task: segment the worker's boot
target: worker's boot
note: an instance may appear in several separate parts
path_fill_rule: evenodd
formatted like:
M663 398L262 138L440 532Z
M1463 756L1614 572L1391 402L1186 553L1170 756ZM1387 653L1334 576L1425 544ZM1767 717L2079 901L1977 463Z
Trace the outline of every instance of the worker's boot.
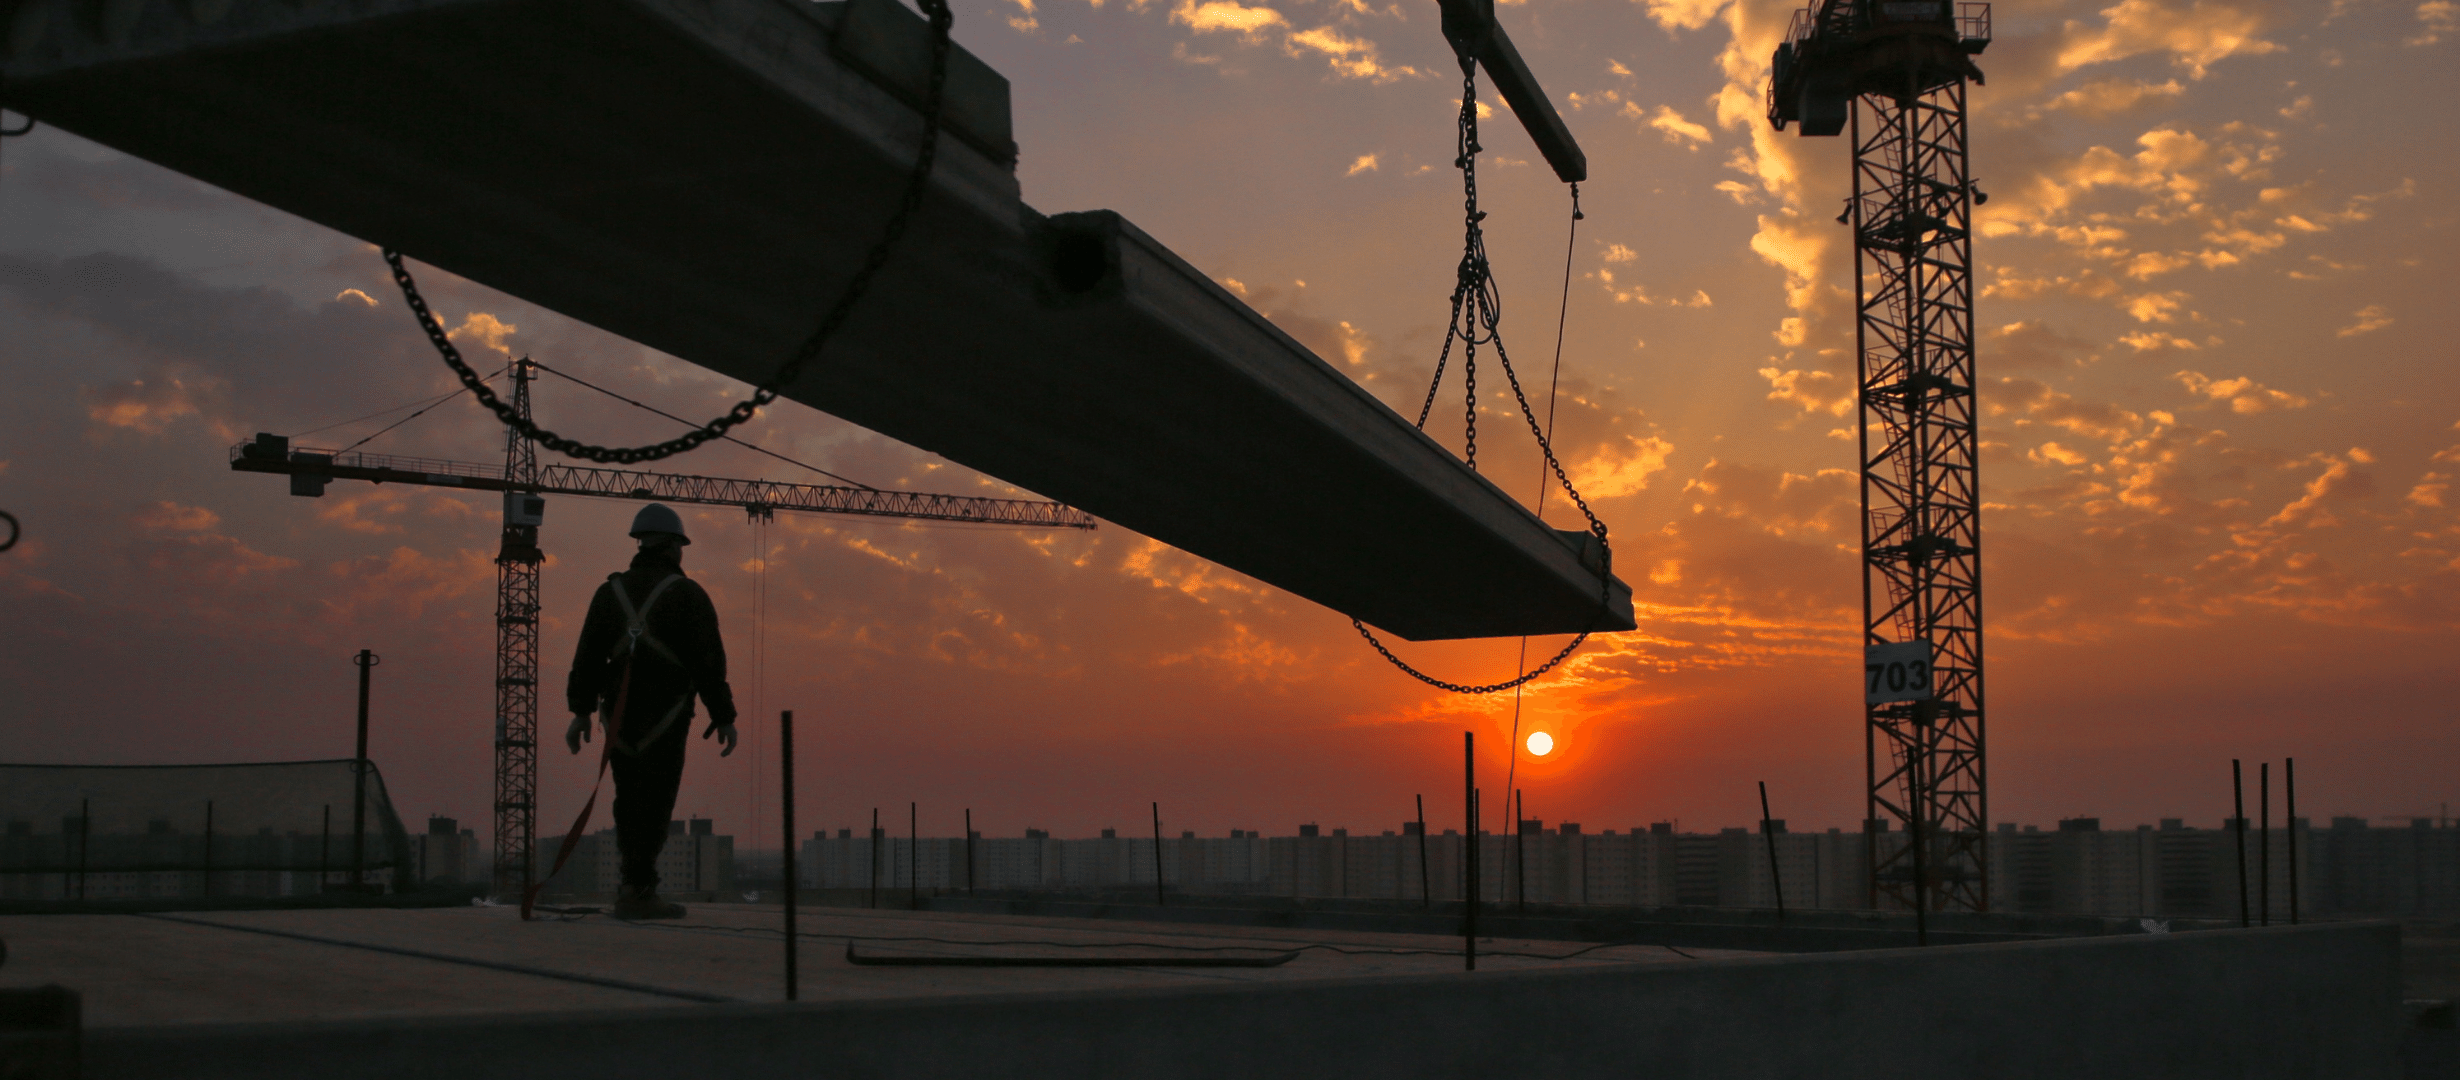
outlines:
M682 905L664 900L657 896L654 886L638 886L626 884L619 887L613 912L614 917L625 920L677 919L685 916L686 910Z

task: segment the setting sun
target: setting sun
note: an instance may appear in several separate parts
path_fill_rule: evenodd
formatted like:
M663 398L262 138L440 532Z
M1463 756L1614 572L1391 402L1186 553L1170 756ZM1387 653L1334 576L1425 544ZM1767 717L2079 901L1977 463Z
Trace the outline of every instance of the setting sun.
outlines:
M1533 756L1544 756L1550 753L1554 745L1554 741L1548 733L1542 731L1532 733L1527 740L1526 744L1529 751Z

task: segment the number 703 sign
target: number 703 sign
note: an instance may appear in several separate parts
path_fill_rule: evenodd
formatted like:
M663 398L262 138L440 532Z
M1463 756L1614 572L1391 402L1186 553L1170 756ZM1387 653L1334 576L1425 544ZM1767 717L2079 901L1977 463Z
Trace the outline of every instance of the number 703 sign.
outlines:
M1936 696L1932 664L1932 645L1927 639L1867 646L1865 652L1866 704L1929 700Z

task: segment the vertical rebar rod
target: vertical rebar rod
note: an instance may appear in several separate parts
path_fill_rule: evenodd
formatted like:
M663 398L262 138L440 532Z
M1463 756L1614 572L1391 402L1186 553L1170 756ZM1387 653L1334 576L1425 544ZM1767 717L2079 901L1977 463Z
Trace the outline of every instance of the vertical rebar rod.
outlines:
M2242 927L2251 926L2251 917L2247 876L2245 832L2246 821L2243 808L2242 771L2240 761L2233 758L2232 769L2234 814L2232 824L2236 842L2236 864L2241 923Z
M1422 907L1431 908L1431 879L1427 859L1428 848L1427 831L1423 801L1423 794L1416 795L1421 870L1422 898Z
M2298 925L2300 921L2299 894L2299 862L2297 848L2297 821L2295 806L2294 758L2284 758L2285 807L2285 838L2287 842L2289 901L2288 912L2291 925Z
M1158 802L1153 802L1152 807L1153 837L1154 841L1153 848L1155 870L1156 906L1167 906L1164 894L1161 825L1158 813Z
M909 802L909 910L919 910L918 883L919 859L918 803Z
M331 809L330 804L323 804L322 825L320 831L320 857L317 890L319 894L324 892L330 880L330 839Z
M869 838L867 842L869 861L869 878L867 906L875 910L878 905L878 895L880 852L882 834L878 821L878 807L872 809L872 819Z
M79 852L77 874L77 899L81 902L87 898L87 876L88 854L90 847L91 823L90 799L81 799Z
M201 884L202 895L207 898L211 898L213 841L214 833L214 801L208 798L205 805L203 842L204 846L203 861L203 874Z
M353 763L354 791L351 885L354 892L362 889L365 867L365 816L370 678L372 668L379 661L370 649L362 649L353 660L359 670L357 704L356 750Z
M1758 788L1763 810L1762 831L1765 838L1768 859L1778 918L1781 923L1786 919L1786 913L1775 836L1765 782L1759 780Z
M2270 909L2269 888L2271 878L2269 852L2269 762L2259 763L2259 792L2258 873L2259 925L2268 926Z
M798 1000L799 978L797 948L797 914L796 910L798 883L795 856L793 735L792 731L793 711L783 710L779 719L781 826L783 839L784 900L783 911L785 979L785 998L789 1001Z
M1526 914L1526 870L1525 863L1527 830L1525 815L1525 800L1521 791L1515 788L1513 813L1515 826L1513 843L1516 905L1521 914Z
M974 845L975 831L971 828L970 807L964 810L966 868L967 894L969 898L975 895L975 850Z
M1915 882L1912 890L1918 947L1927 947L1927 915L1931 900L1930 871L1927 859L1925 824L1929 804L1924 789L1924 763L1930 759L1926 733L1930 725L1918 719L1914 722L1914 754L1906 761L1911 793L1907 816ZM1921 708L1928 703L1916 703L1917 717Z
M1464 858L1463 863L1465 911L1464 928L1464 953L1467 970L1475 971L1476 918L1478 906L1478 867L1479 855L1477 839L1478 810L1474 760L1474 732L1464 732L1465 793L1466 827L1463 839Z

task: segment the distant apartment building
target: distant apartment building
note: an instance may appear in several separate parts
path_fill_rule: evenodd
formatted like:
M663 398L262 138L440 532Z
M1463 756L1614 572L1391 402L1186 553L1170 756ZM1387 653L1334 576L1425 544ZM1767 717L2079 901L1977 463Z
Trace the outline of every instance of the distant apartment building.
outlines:
M947 891L967 888L1077 891L1152 887L1157 862L1167 888L1182 893L1342 898L1458 900L1470 845L1456 830L1421 837L1412 822L1374 836L1302 824L1295 835L1270 837L1242 828L1228 837L1121 837L1057 839L1038 829L1021 838L919 838L816 832L798 850L798 877L805 888ZM1907 835L1875 821L1861 831L1789 832L1779 820L1766 831L1731 828L1712 834L1677 833L1669 823L1591 833L1579 824L1524 821L1515 835L1479 834L1476 847L1482 900L1634 906L1774 907L1810 909L1867 909L1874 903L1867 872L1873 853L1901 850ZM2128 830L2103 830L2096 818L2060 821L2053 830L2002 824L1989 836L1992 908L2001 911L2140 917L2236 918L2239 914L2239 829L2189 828L2179 818ZM2244 830L2247 913L2285 920L2294 883L2302 915L2460 913L2460 827L2420 818L2405 828L2370 828L2363 819L2339 818L2320 831L2306 823Z
M426 832L411 836L415 880L424 884L454 885L485 880L488 874L488 863L473 829L459 828L455 819L432 815L428 820Z
M715 834L713 819L696 818L669 822L669 837L657 861L661 892L669 894L692 893L728 893L734 889L734 836ZM621 858L615 830L610 827L582 837L562 871L549 878L542 891L550 896L612 896L621 884ZM553 847L541 844L541 861L553 858Z

